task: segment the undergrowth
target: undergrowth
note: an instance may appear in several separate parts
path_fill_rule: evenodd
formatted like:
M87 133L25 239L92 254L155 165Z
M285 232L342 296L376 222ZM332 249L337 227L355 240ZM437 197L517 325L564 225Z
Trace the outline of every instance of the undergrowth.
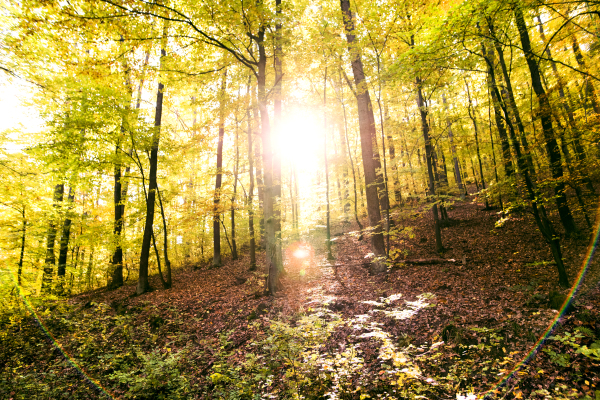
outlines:
M488 387L490 398L519 397L519 385L500 385L504 376L519 362L519 352L510 350L510 336L517 328L508 326L488 327L448 325L429 343L414 344L410 336L395 337L384 330L375 316L405 320L421 309L435 306L435 296L425 293L415 302L400 301L400 294L363 303L373 307L367 314L345 317L326 301L284 320L257 319L238 329L254 333L250 340L235 343L235 329L222 332L215 338L195 337L181 328L185 322L172 307L168 318L154 305L148 302L119 313L106 303L71 304L59 299L34 299L27 306L22 302L0 313L0 397L14 399L83 399L108 397L130 399L183 399L194 398L217 399L404 399L454 397L465 399L482 398L484 393L475 393L478 387ZM577 363L584 359L600 361L600 345L596 331L583 327L570 327L550 337L539 356L564 370L564 381L549 387L542 387L531 392L532 398L565 399L582 397L568 385L568 379L587 381ZM526 364L514 376L525 380L543 377L544 371Z

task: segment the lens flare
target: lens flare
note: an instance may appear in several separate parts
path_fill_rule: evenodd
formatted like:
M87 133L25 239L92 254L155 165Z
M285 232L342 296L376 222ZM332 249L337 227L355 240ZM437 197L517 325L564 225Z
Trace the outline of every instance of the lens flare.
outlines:
M293 252L293 257L301 259L303 258L307 258L309 255L309 251L304 248L299 248Z
M490 399L494 396L497 389L504 387L512 377L522 369L530 362L553 332L558 327L561 318L572 301L582 282L590 265L597 245L600 238L600 218L599 218L594 230L594 234L592 238L582 265L573 285L570 290L565 301L557 314L551 323L526 356L521 360L496 383L493 388L482 394L484 399Z
M299 271L301 276L302 276L306 273L305 269L309 267L311 259L314 257L314 250L310 244L302 241L298 241L291 244L287 247L285 251L286 259L286 267L290 270Z
M66 350L56 339L45 325L42 320L38 315L34 307L28 299L23 290L24 289L17 284L17 278L16 274L13 274L14 283L23 302L33 315L37 324L52 344L63 356L71 365L88 385L93 390L101 397L109 399L114 399L107 388L104 387L100 382L89 375L73 356L70 355Z

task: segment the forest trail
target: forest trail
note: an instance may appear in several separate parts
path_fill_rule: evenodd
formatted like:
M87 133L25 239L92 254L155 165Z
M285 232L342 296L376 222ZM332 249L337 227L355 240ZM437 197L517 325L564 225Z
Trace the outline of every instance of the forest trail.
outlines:
M558 290L555 267L547 263L552 257L528 215L512 215L497 228L498 210L483 210L483 205L470 198L449 208L450 219L442 230L445 252L442 257L455 262L418 265L404 264L399 256L388 274L371 276L363 264L369 252L368 239L358 240L351 227L335 226L334 267L326 261L322 235L315 233L305 240L290 244L286 251L286 273L282 278L283 290L274 297L263 297L264 275L247 271L248 259L227 260L221 269L175 271L173 289L159 290L132 298L133 286L129 285L112 292L90 293L76 297L71 301L82 304L90 300L110 304L117 313L132 313L139 324L156 321L156 346L175 348L187 346L190 339L210 356L200 362L204 367L193 379L202 386L215 384L206 378L219 358L214 352L215 340L220 339L232 363L243 362L245 354L257 351L254 345L276 321L285 321L296 327L316 316L335 323L315 357L326 365L329 355L360 348L361 373L345 371L349 385L379 385L383 380L369 383L367 377L384 373L386 350L390 360L402 353L409 372L423 382L437 382L441 394L444 380L460 379L461 374L471 377L459 387L479 392L491 389L499 379L528 354L556 316L549 293ZM396 226L403 228L393 242L393 249L411 259L438 258L431 235L432 220L429 212L414 212L396 217ZM586 297L578 302L576 310L586 318L564 317L564 327L583 326L599 332L600 293L597 286L598 264L595 260L581 291ZM559 380L563 373L541 352L533 363L551 375L525 374L519 378L527 381L519 390L535 389L541 381L546 388L549 376ZM586 243L573 239L564 249L570 279L574 282L586 251ZM599 366L584 358L577 367L583 381L598 381ZM486 350L471 354L470 347L486 343ZM161 287L155 275L150 281L155 288ZM465 353L473 356L468 365L464 363ZM419 355L436 354L436 361Z

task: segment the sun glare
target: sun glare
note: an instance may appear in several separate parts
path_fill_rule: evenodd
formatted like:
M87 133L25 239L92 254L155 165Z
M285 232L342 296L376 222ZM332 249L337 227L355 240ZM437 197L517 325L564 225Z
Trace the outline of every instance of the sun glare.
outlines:
M323 131L320 120L316 115L309 110L303 109L293 109L283 121L280 132L281 149L283 162L293 163L296 168L305 171L311 171L319 168L319 160L323 157L321 153L323 148Z
M296 258L300 258L299 259L308 257L309 255L309 251L304 248L299 248L293 252L293 256Z

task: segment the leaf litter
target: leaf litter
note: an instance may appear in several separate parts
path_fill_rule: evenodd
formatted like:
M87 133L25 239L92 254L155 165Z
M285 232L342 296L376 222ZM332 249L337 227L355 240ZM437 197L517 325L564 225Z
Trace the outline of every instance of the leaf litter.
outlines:
M594 261L579 291L573 313L561 317L561 323L537 354L513 375L509 374L534 348L558 312L550 307L549 293L560 291L549 251L526 213L505 218L475 202L460 202L448 210L451 220L443 229L444 255L435 254L430 212L395 214L395 227L411 227L411 235L399 235L392 242L392 252L396 256L388 274L369 275L369 238L360 240L343 225L335 226L334 263L327 263L322 238L316 235L294 246L298 259L291 250L286 253L286 273L282 279L282 291L274 297L263 296L265 274L247 271L248 259L227 260L221 269L175 270L172 290L159 289L134 298L132 285L111 292L97 291L70 298L71 310L66 319L73 321L104 315L111 320L106 327L86 328L89 335L103 338L96 349L116 357L132 348L166 362L166 354L183 356L174 359L180 375L187 379L183 398L223 398L228 389L237 388L231 370L238 370L237 380L251 380L243 371L264 371L238 391L250 390L261 398L285 398L284 393L317 393L328 398L481 398L486 394L494 398L599 398L600 358L594 359L594 345L600 336L600 296L598 262ZM86 340L49 313L39 316L68 357L78 363L116 398L128 398L131 388L117 383L115 368L107 371L93 364L81 350ZM56 374L58 380L85 387L79 374L57 354L55 345L48 340L40 345L51 352L41 351L18 370L22 374ZM564 255L570 280L575 281L588 245L579 238L564 239ZM450 261L431 264L402 263L403 256L412 259L442 258ZM115 322L120 314L127 317L127 329ZM156 275L150 279L154 288L161 287ZM281 357L284 342L290 358ZM117 375L130 386L127 376ZM273 361L277 350L280 363Z

